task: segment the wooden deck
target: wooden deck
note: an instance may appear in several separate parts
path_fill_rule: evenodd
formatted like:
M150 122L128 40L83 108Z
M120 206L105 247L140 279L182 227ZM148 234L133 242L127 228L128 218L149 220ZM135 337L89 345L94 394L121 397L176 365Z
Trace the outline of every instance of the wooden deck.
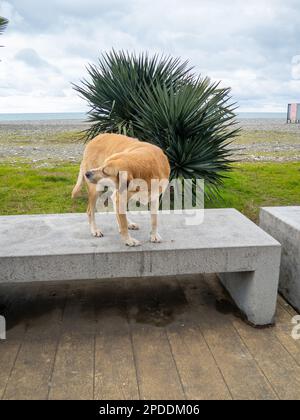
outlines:
M300 399L300 342L291 338L291 317L296 314L282 299L278 298L278 315L276 327L261 330L246 325L238 316L237 312L224 293L215 276L195 276L178 279L172 278L94 282L64 284L0 285L0 305L6 316L8 325L7 340L0 342L0 395L2 399Z

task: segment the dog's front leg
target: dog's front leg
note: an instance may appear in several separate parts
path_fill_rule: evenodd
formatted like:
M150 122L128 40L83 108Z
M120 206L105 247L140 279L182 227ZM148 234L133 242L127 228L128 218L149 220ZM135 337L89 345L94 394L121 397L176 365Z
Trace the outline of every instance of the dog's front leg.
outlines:
M139 230L139 225L136 223L132 221L128 218L127 217L128 225L128 230ZM111 197L113 205L114 211L117 215L117 208L116 197L117 193L116 190L112 193ZM119 226L119 231L121 234L121 229L118 218L117 217L117 221Z
M128 228L128 223L127 218L126 211L120 207L120 199L118 191L116 194L116 215L122 240L123 240L125 244L132 247L135 246L139 246L140 242L129 235Z
M129 235L128 229L128 225L127 218L126 214L122 214L118 212L116 214L117 216L120 232L122 239L126 245L131 246L139 246L140 244L140 242Z

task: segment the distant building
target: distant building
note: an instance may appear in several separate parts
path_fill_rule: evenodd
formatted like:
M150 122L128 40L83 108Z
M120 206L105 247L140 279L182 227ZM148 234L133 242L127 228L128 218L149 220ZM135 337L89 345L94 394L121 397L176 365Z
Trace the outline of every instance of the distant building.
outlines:
M292 104L288 104L287 119L287 123L300 123L300 103L294 103Z

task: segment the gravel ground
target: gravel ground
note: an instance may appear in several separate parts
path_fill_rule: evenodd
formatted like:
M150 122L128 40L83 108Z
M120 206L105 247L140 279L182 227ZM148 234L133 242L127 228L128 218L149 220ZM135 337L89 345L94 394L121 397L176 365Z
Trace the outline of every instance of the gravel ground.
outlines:
M20 160L29 160L34 163L47 160L51 161L63 161L78 162L82 156L84 145L81 144L43 145L40 144L35 146L31 145L21 146L16 146L0 145L0 160L5 161L9 159L13 164Z
M84 143L76 138L76 134L86 129L89 125L76 120L49 120L47 121L10 121L0 123L0 161L9 161L13 163L21 160L30 161L33 163L43 162L43 166L47 166L47 161L64 161L76 162L80 161L84 147ZM68 137L60 140L62 134ZM74 141L71 137L74 132Z
M42 166L49 166L53 161L60 162L80 162L84 146L83 141L78 139L78 133L87 128L87 124L76 120L53 120L51 121L29 121L21 122L9 121L0 123L0 161L14 163L25 161ZM274 119L245 119L240 121L240 125L247 138L246 144L238 140L233 145L236 159L246 161L300 161L300 125L286 124L284 120ZM256 136L259 132L261 136L258 142Z
M285 119L245 119L240 121L240 126L242 129L242 135L233 146L236 151L236 156L239 160L246 161L274 161L279 162L300 161L300 124L287 124Z
M240 119L240 125L243 130L247 131L272 131L288 133L298 133L300 136L300 124L287 124L285 119L270 119L272 118L266 119L262 119L264 118L258 119L250 118L248 119Z
M57 132L69 130L73 131L85 129L88 125L88 124L79 120L55 120L46 120L36 121L38 120L30 121L0 121L0 129L5 131L9 131L30 133L43 132L43 133L50 132Z

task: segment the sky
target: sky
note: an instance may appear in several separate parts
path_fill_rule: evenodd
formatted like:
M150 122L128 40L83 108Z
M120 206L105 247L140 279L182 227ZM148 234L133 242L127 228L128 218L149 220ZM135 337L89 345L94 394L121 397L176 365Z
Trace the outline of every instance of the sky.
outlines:
M71 83L77 83L87 75L86 68L87 63L96 63L100 54L112 48L138 52L161 53L188 59L195 72L222 82L222 86L231 87L233 100L237 102L241 111L285 112L288 102L300 102L300 0L177 0L53 0L49 1L33 0L0 0L0 15L9 19L10 23L0 42L5 47L0 49L0 113L33 112L77 112L86 111L86 104L72 88Z

